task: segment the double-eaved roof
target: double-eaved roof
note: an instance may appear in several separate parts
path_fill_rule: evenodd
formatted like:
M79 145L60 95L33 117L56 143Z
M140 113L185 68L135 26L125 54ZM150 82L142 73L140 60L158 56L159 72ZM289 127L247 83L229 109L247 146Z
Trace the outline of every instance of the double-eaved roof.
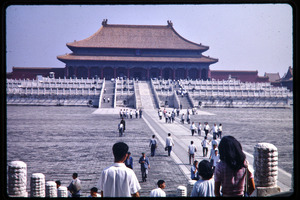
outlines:
M145 49L173 49L196 50L201 50L206 51L209 47L194 43L186 39L181 36L174 30L172 26L168 25L164 26L160 25L112 25L108 24L103 26L94 34L88 38L78 41L67 43L67 46L72 47L99 48L122 48Z
M111 55L79 55L74 52L74 53L58 56L58 59L62 61L73 60L82 60L97 61L95 60L111 61L115 60L120 62L123 58L126 61L141 61L150 62L154 61L163 62L185 62L195 62L214 63L218 61L218 59L207 57L200 54L209 49L209 47L189 41L178 34L174 29L172 24L169 20L167 25L127 25L109 24L104 20L102 23L103 26L95 33L91 36L83 40L67 43L67 46L73 51L76 49L90 48L97 49L132 49L141 50L145 49L158 50L181 50L196 51L200 52L199 56L168 56L156 55L140 57L132 56L126 55L125 57L121 55L117 56L118 55L109 56Z

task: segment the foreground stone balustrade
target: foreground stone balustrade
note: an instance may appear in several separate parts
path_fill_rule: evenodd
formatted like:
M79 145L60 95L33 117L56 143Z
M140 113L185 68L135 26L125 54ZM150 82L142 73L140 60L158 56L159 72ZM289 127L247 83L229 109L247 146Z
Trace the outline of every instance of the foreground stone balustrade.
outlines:
M254 163L253 163L255 171L254 174L254 180L255 180L257 196L265 196L278 193L280 192L280 188L277 184L278 176L278 153L277 149L273 144L267 143L258 143L254 148Z
M27 164L21 161L13 161L9 163L8 168L8 195L11 197L27 197L28 195L26 191L27 179Z

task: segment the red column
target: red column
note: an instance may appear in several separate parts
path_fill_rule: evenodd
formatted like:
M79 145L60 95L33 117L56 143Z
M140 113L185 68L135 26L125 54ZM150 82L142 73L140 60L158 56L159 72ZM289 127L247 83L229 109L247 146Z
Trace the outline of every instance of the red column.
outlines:
M127 78L130 78L130 70L131 69L127 68Z
M114 77L115 79L117 75L116 74L116 68L113 68L114 72Z
M66 66L64 71L64 75L67 79L69 76L69 66Z
M209 68L208 67L207 78L211 79L211 72Z
M160 75L162 79L162 68L160 68Z
M90 72L91 68L89 67L87 67L88 71L88 78L92 78L90 76Z
M198 78L201 79L201 68L199 68L198 71Z
M188 68L186 68L185 73L185 79L187 79L188 73Z
M75 67L74 70L75 77L77 77L77 68L79 67Z
M147 68L147 80L151 79L150 78L150 70L151 69Z
M100 70L101 75L101 79L103 79L103 67L101 67Z
M175 80L175 69L173 69L173 80Z

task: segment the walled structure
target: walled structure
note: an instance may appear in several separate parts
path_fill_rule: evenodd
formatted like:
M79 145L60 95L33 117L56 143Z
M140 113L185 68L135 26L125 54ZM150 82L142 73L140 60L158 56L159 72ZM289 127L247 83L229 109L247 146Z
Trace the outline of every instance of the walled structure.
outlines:
M211 69L210 74L211 79L220 80L232 80L230 79L240 80L243 82L269 82L269 78L265 76L258 76L258 71L244 71L226 70L212 70Z
M149 80L150 78L177 79L184 79L188 78L205 80L209 78L209 66L219 60L202 55L209 47L189 41L178 34L175 30L171 21L168 21L168 25L164 26L160 25L119 25L107 24L107 19L102 21L102 27L94 34L88 38L78 41L67 43L67 46L73 53L58 56L57 58L66 64L66 78L73 77L73 76L87 78L95 77L95 76L108 79L118 77L137 78L140 80Z

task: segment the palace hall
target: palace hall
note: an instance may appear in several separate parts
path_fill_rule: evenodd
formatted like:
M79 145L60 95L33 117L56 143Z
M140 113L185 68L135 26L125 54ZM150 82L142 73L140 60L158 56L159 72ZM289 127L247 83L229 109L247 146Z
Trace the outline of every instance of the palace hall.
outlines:
M176 32L171 21L167 21L167 25L130 25L108 24L107 19L103 19L101 28L96 33L85 39L68 43L66 45L73 53L58 56L56 57L66 65L64 73L67 79L71 77L84 78L91 78L96 77L109 79L119 77L136 78L140 80L148 80L151 78L176 79L201 79L206 80L210 78L210 65L218 62L218 59L203 55L203 53L209 49L209 47L189 41Z

